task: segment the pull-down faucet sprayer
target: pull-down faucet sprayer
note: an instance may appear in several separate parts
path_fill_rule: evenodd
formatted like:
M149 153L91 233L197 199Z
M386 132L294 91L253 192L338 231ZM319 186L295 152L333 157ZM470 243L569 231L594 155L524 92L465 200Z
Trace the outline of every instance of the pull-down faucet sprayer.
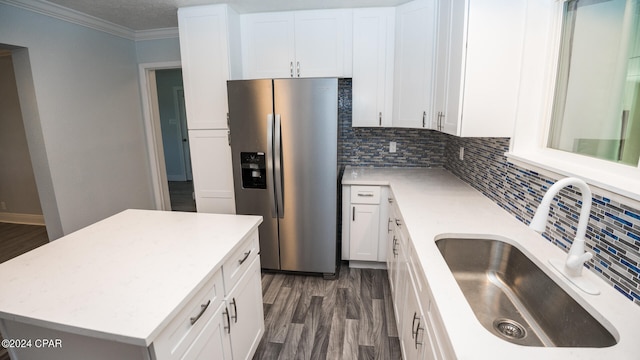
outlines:
M582 180L577 178L569 177L560 180L550 187L544 196L529 226L531 228L540 233L544 232L547 223L551 202L561 189L570 185L577 187L580 191L582 195L582 202L579 221L575 237L571 246L566 260L563 265L561 261L553 259L550 260L551 265L582 290L590 294L596 295L600 292L593 284L582 277L582 270L585 262L591 259L593 255L589 252L585 252L585 238L592 200L592 194L587 184Z

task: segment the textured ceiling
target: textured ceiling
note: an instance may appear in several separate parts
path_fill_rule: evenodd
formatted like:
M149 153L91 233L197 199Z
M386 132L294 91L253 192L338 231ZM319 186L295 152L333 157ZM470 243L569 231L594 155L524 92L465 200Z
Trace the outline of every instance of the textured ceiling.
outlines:
M48 1L128 28L132 30L144 30L177 27L177 20L176 11L178 7L222 3L229 3L238 13L246 13L276 11L334 8L350 8L380 6L393 6L410 1L408 0L48 0Z

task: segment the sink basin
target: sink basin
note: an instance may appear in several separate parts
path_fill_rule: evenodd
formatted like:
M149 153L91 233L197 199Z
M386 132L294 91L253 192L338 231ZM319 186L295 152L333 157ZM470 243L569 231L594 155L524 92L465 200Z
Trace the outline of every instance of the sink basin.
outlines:
M480 239L460 239L448 238L439 240L436 244L480 323L493 334L507 341L524 346L559 347L606 347L614 345L617 341L611 333L516 247L503 241Z

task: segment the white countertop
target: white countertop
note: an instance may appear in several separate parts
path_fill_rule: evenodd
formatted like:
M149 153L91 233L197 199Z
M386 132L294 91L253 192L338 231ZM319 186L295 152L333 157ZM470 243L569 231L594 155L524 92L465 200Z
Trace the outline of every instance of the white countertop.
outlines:
M247 216L138 210L126 210L6 262L0 265L0 318L13 320L64 331L143 346L149 346L161 330L196 290L202 284L219 269L228 256L263 220L258 216Z
M547 264L551 258L566 259L566 254L499 206L448 171L441 169L397 168L356 168L346 167L342 181L342 185L389 185L399 208L411 240L415 248L426 278L458 359L558 359L640 359L640 343L637 330L640 325L640 307L623 297L610 285L588 270L583 271L583 276L593 281L601 291L600 296L589 295L576 288ZM436 246L434 241L451 236L469 238L486 238L503 240L516 246L608 329L619 340L616 345L606 348L557 348L529 347L513 344L498 338L485 329L477 319Z

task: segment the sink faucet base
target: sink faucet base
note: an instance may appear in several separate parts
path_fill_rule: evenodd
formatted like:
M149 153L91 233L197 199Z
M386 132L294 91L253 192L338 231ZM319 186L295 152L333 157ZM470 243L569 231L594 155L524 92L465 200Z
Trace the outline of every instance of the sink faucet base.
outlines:
M584 277L582 276L572 276L566 272L565 267L565 262L561 260L557 259L550 259L549 262L552 266L555 269L573 284L581 290L588 294L593 295L599 295L600 291L597 286Z

